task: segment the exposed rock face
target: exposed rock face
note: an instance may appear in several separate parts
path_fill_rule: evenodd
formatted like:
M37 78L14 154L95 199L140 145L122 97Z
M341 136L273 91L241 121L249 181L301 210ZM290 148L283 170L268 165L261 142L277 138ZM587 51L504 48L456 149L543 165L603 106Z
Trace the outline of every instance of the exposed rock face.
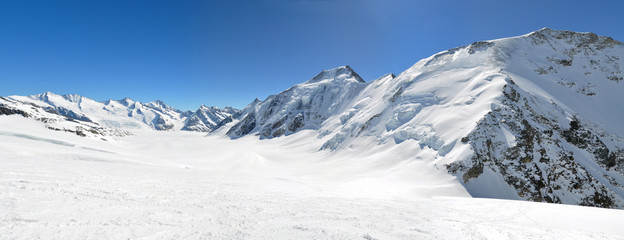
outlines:
M152 124L155 130L170 130L174 128L174 124L166 121L162 116L163 115L155 115L154 119L152 120Z
M290 134L303 129L318 129L326 119L344 109L344 104L356 96L366 84L348 65L323 71L308 81L294 86L280 94L269 96L265 101L253 103L242 112L242 119L226 133L234 139L253 132L258 132L261 138L272 138Z
M24 117L31 117L29 116L31 115L24 111L7 106L7 104L4 103L0 104L0 115L13 115L18 114ZM1 100L5 102L9 100L3 97L0 97Z
M246 115L245 116L242 121L241 121L235 125L235 126L228 130L227 135L232 136L243 136L247 134L248 134L255 129L256 125L256 117L255 112L251 112Z
M202 105L199 109L188 117L185 122L182 130L195 131L206 132L210 132L220 127L220 124L226 124L221 122L225 120L229 122L232 122L231 116L236 114L239 112L236 109L229 107L222 109L215 107L207 107Z
M555 104L532 97L518 88L511 80L504 88L505 96L499 107L492 110L463 141L469 142L474 152L470 160L455 162L447 166L449 172L459 175L468 188L481 186L470 186L471 180L480 178L484 174L496 174L501 176L504 181L516 191L519 198L534 201L574 204L610 208L622 208L623 200L616 192L624 189L608 179L621 176L621 172L608 170L616 165L621 168L624 164L624 159L616 157L592 131L582 128L578 120L574 119L569 122L569 126L561 126L561 122L566 122L564 110ZM579 156L584 151L587 155ZM486 167L490 171L483 171Z

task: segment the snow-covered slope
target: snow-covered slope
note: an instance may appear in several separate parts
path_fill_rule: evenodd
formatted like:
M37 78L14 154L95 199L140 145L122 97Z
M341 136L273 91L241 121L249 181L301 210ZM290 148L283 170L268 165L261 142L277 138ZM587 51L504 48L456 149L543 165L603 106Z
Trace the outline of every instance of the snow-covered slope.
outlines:
M36 104L23 102L13 99L4 97L0 97L0 116L17 116L28 119L33 119L43 123L46 129L71 133L82 137L95 138L103 140L110 140L125 136L132 135L128 132L123 130L103 126L98 123L92 121L86 117L73 112L68 112L60 113L56 110L52 108L46 108ZM20 132L14 132L13 135L20 135Z
M446 173L437 172L422 161L402 161L412 155L410 143L388 146L374 154L335 154L329 151L318 151L310 145L302 144L314 137L315 132L307 130L285 137L258 141L257 137L243 137L233 141L222 136L185 131L141 131L117 141L100 141L45 129L41 122L14 116L0 116L0 239L369 239L622 239L624 211L508 200L470 198L461 185Z
M415 142L421 147L413 152L414 158L426 161L433 167L444 169L457 176L473 196L515 199L622 208L624 195L624 130L621 121L624 117L622 72L624 48L620 42L590 33L579 33L545 28L523 36L480 42L442 52L418 62L398 76L386 75L369 83L329 81L337 92L298 90L302 88L325 89L321 87L312 88L310 80L259 103L253 112L241 117L239 121L228 133L233 137L256 132L263 138L275 137L296 132L298 128L285 129L281 126L296 125L293 116L319 116L309 129L319 129L317 137L323 142L319 149L341 150L348 149L370 149L371 145L400 144L406 142ZM335 108L328 108L322 101L303 101L314 98L323 99L331 98ZM306 102L307 115L300 114L297 102Z
M35 106L47 111L53 111L61 115L71 119L95 123L106 127L120 129L144 129L167 130L211 131L219 122L238 112L238 110L228 107L224 109L220 109L216 107L207 107L203 106L195 112L184 112L167 105L163 102L158 100L153 102L143 103L127 98L120 100L111 100L100 102L94 100L80 95L58 95L47 91L46 93L29 96L11 96L5 98L16 104Z
M278 137L284 135L288 135L303 129L318 129L326 119L343 111L347 106L346 104L362 90L366 84L348 65L323 71L311 79L301 84L296 85L276 95L272 95L263 101L250 104L242 113L240 122L233 126L227 133L231 137L235 138L252 133L259 133L262 138Z

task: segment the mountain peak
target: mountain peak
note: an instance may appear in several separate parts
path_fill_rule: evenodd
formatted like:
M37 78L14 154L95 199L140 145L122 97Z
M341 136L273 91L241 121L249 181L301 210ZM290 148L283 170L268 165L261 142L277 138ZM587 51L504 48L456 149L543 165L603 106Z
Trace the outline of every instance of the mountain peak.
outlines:
M154 106L155 107L159 107L164 109L168 109L172 108L163 102L164 101L159 100L155 100L155 101L148 103Z
M168 105L162 101L160 100L155 100L155 101L147 103L146 105L153 108L158 110L162 112L169 111L179 112L180 111Z
M76 94L67 94L63 95L63 97L64 98L69 101L72 102L79 102L83 97L83 96Z
M34 98L41 99L51 96L61 96L59 95L58 95L52 92L48 91L44 92L43 93L29 96L29 97Z
M543 32L541 33L548 32L556 31L558 30L554 30L548 27L544 27L540 29L533 32Z
M206 111L209 110L213 110L217 108L214 106L207 106L202 104L199 109L200 110Z
M565 30L556 30L549 28L546 27L530 33L524 36L538 40L543 41L548 39L563 40L571 44L574 44L580 46L591 44L608 45L623 45L623 43L606 36L600 36L594 33L590 32L580 32Z
M577 35L595 35L594 33L582 32L578 32L566 30L557 30L546 27L545 27L538 30L528 34L529 35L537 35L539 34L548 36L553 37L559 39L566 38Z
M117 101L118 102L125 106L129 106L135 103L135 101L128 97L126 97L122 99Z
M337 67L332 69L324 70L311 79L305 83L314 83L326 80L352 81L362 83L366 83L350 66L346 65L345 66Z
M47 91L40 94L33 95L27 96L31 99L39 100L45 102L49 103L55 99L65 98L65 97L54 93L49 91Z
M389 73L385 74L378 78L381 79L388 78L392 79L396 78L396 74L395 76L393 73Z

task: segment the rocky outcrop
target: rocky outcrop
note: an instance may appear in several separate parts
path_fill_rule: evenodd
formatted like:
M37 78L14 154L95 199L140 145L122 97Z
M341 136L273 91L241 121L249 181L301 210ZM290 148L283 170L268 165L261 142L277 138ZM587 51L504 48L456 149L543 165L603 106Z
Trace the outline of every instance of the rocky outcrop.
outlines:
M580 121L574 117L570 119L560 119L566 116L565 111L556 104L543 101L520 89L510 79L504 90L505 94L500 106L494 109L481 120L476 127L462 142L469 144L475 153L469 159L452 163L446 166L449 172L456 175L470 191L471 183L485 174L495 174L517 193L518 198L532 201L573 204L609 208L622 208L624 203L622 197L616 193L624 189L615 179L623 177L622 172L614 169L621 169L624 164L620 149L610 149L601 141L597 130L582 127ZM561 122L570 122L562 127Z

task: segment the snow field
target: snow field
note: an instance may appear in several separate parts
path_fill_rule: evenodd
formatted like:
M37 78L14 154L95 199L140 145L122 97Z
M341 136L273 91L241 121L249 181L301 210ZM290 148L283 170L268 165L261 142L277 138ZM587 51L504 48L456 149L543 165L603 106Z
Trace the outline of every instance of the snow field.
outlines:
M454 178L438 170L433 162L410 157L410 153L420 146L411 139L399 145L376 146L374 142L358 144L370 144L366 151L347 149L339 152L317 151L322 142L310 130L285 137L260 141L253 135L236 140L190 132L134 131L134 135L107 142L47 130L38 122L16 116L0 116L0 239L127 239L420 239L622 239L624 232L620 225L624 220L624 211L517 201L471 198Z

